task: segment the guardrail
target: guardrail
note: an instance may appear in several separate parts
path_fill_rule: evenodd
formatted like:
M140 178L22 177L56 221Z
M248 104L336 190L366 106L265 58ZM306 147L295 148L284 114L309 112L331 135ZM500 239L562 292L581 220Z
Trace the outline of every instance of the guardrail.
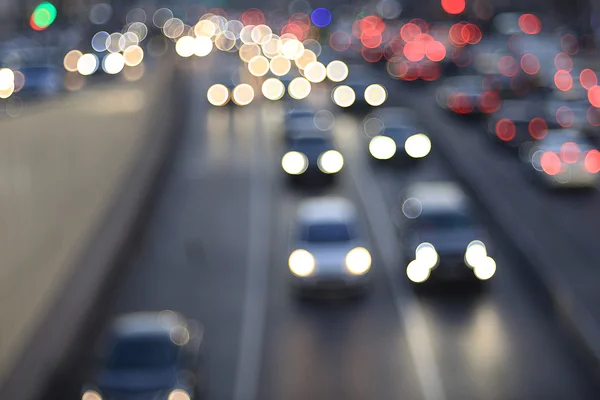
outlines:
M26 400L35 398L68 355L108 282L117 260L131 243L131 236L143 218L143 205L150 196L175 134L173 129L181 115L181 98L184 94L173 59L165 59L137 83L113 83L91 87L85 91L37 105L21 118L0 120L0 214L4 223L0 230L0 321L0 398Z

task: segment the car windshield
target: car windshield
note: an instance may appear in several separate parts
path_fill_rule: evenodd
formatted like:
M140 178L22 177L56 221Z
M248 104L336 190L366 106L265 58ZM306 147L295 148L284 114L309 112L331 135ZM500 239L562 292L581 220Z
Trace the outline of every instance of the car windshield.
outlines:
M116 370L133 369L143 369L166 368L173 366L177 363L179 348L172 342L168 336L157 336L141 337L122 339L118 340L110 353L107 363L107 368Z
M468 229L472 228L474 223L470 215L458 212L437 212L435 213L422 213L416 220L416 225L419 230L435 230L439 231L458 230Z
M308 224L303 227L301 235L301 240L310 243L333 243L348 242L354 238L353 228L347 224L343 223L323 223L319 224Z

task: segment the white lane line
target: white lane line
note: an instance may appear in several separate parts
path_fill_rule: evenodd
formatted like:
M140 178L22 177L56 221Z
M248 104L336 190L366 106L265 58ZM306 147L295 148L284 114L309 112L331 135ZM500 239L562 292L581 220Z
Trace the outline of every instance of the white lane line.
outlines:
M399 273L401 260L396 231L390 218L390 214L380 189L369 177L374 175L367 162L359 164L349 162L348 171L366 211L370 224L373 239L382 257L382 262L388 277L394 299L395 308L399 317L402 322L406 338L424 399L429 400L445 400L446 397L440 372L435 356L429 330L420 305L414 296L410 294L410 289L403 282Z
M269 206L270 198L270 187L266 170L267 165L264 153L266 139L260 118L256 118L255 135L251 158L251 169L250 176L248 246L247 266L243 315L239 354L233 400L253 400L257 399L262 357L263 342L266 320L267 299L268 255L270 220Z

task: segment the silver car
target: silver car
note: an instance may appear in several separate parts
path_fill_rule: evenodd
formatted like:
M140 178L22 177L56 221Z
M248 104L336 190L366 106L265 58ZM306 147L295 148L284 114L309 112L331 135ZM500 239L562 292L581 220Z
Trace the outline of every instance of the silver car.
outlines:
M366 243L362 235L355 206L346 199L335 197L308 199L301 203L298 209L296 225L292 235L291 249L288 264L291 275L293 286L303 293L309 292L357 290L364 289L368 283L372 261L370 252L366 247Z
M600 153L578 130L562 129L560 130L549 130L545 138L541 140L531 149L528 162L531 166L535 175L541 179L547 186L558 189L571 188L593 188L597 187L600 168Z

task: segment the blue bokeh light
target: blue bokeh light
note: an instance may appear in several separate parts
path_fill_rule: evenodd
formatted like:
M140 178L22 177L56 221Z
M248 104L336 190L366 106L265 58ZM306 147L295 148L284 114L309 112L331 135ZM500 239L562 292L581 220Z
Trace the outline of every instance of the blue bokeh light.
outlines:
M332 21L332 17L331 13L328 9L324 8L318 8L313 11L311 15L311 19L314 25L318 27L324 27L328 26L331 22Z

